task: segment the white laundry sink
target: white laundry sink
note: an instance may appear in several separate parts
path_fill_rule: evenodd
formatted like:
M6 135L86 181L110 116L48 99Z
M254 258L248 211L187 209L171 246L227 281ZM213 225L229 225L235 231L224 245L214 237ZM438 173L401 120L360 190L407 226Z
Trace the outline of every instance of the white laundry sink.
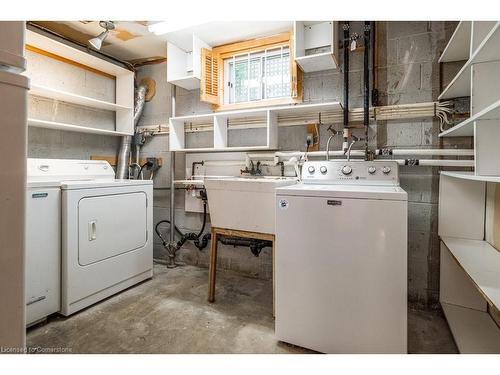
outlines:
M275 233L275 188L281 187L297 183L297 178L281 177L267 177L245 177L223 178L209 178L205 179L205 187L207 191L211 222L211 226L222 228L255 232L273 234Z

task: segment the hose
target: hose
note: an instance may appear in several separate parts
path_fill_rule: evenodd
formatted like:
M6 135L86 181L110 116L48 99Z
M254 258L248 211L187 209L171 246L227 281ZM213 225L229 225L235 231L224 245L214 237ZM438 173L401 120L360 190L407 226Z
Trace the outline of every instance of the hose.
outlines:
M148 161L141 166L140 167L137 177L137 179L144 179L141 176L142 172L144 168L144 167L148 167L148 168L153 166L153 163L149 161Z
M207 247L209 239L211 241L211 234L207 233L203 236L207 221L207 198L205 190L201 190L200 194L203 200L203 222L200 231L197 233L192 232L188 233L184 233L175 226L174 227L176 232L181 236L180 240L175 243L175 252L179 250L184 245L186 241L191 240L193 243L200 251ZM272 241L249 239L234 237L220 237L219 240L223 245L242 246L249 247L254 256L258 257L264 247L272 247ZM171 224L169 220L160 220L155 227L155 232L161 240L164 247L168 248L168 244L163 237L159 229L160 224L165 223Z

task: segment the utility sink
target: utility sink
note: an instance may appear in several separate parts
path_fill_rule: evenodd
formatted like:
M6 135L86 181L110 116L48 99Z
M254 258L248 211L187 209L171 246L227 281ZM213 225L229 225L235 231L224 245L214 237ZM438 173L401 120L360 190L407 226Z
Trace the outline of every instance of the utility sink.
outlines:
M274 177L267 176L263 177L242 177L220 178L205 178L205 186L208 197L208 201L212 226L222 228L272 234L275 234L275 189L279 187L296 184L298 180L297 178L283 177Z

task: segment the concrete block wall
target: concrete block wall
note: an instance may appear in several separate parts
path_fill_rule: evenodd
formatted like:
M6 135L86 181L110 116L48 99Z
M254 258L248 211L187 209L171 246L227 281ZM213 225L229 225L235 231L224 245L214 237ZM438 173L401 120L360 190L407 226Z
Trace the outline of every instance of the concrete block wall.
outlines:
M436 100L442 86L446 85L460 67L460 63L444 64L441 72L437 61L439 56L456 26L456 22L377 22L377 32L379 50L376 68L380 105L428 102ZM439 182L438 169L430 167L401 167L401 183L409 195L409 237L408 249L409 301L415 305L433 306L438 302L439 280L439 246L437 232L438 186ZM370 147L380 147L431 148L440 146L439 125L434 119L380 122L370 125ZM222 247L219 257L221 267L242 272L255 277L271 278L272 267L271 254L267 248L258 259L252 256L248 249L240 248ZM339 69L305 74L304 81L304 102L308 103L337 100L342 101L343 74ZM363 106L363 55L362 50L350 54L349 91L351 108ZM211 112L210 106L199 101L199 90L189 91L177 88L177 115ZM169 207L168 190L168 172L166 168L155 179L155 219L168 218ZM304 150L306 131L303 127L281 127L279 131L280 148L284 150ZM176 218L178 226L184 230L197 231L201 225L201 214L184 213L184 195L181 191L176 200ZM208 262L208 250L200 251L188 243L181 251L179 259L184 262L206 267ZM142 149L143 156L160 154L168 157L168 136L158 136ZM148 119L163 111L161 118L156 118L157 123L167 123L168 117L163 103L148 103L151 116L146 115L140 124L149 124ZM165 81L166 68L161 65L151 65L140 71L140 75L148 75L161 82ZM207 147L210 143L211 133L187 134L187 144ZM244 140L256 141L260 136L248 131L235 131L231 136L236 145ZM452 142L444 140L443 147L471 147L470 138ZM184 178L183 158L179 154L177 162L179 178ZM156 237L155 256L165 256L161 244ZM352 31L362 35L362 22L352 22ZM320 129L322 150L327 142L326 129ZM341 148L341 140L336 138L331 149ZM340 49L339 57L341 65L343 53Z

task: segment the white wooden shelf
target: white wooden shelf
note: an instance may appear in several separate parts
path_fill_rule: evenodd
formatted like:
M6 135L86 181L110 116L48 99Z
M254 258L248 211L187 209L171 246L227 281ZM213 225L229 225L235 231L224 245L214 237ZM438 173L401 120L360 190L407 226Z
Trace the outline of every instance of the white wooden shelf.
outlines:
M278 150L275 148L270 148L267 146L233 146L235 147L213 148L188 148L184 149L176 150L175 151L187 152L192 153L217 152L231 152L254 151L267 151Z
M496 23L489 32L473 53L470 59L472 64L494 61L500 60L500 22L496 22Z
M488 302L498 308L500 307L500 252L497 250L486 241L465 239L450 237L441 237L443 242L460 265L470 277L478 289Z
M192 115L173 117L169 119L169 142L171 151L196 152L248 151L269 150L276 150L278 146L277 138L278 134L278 117L288 115L301 116L330 111L340 110L342 108L339 102L329 102L312 104L257 108L232 111L218 112L196 115ZM241 119L254 118L261 116L267 127L267 138L266 145L246 146L236 147L227 145L227 134L228 130L227 121L231 119ZM185 148L185 138L186 126L191 126L201 122L208 122L213 123L213 133L214 131L213 147L201 148ZM262 127L262 125L253 125L256 127Z
M475 181L486 182L500 183L500 176L489 176L475 175L474 172L456 171L441 171L440 173L447 176L462 179Z
M471 30L472 21L461 21L458 25L439 59L439 63L448 62L452 62L466 60L469 58L470 54Z
M40 127L73 131L109 135L134 135L134 127L133 111L134 101L134 72L104 59L30 30L26 30L26 44L41 50L113 76L115 81L115 103L107 102L36 84L32 85L31 94L63 101L79 105L107 110L116 112L115 121L115 131L91 128L83 126L34 119L30 119L30 126L36 126Z
M29 126L42 128L53 129L68 131L87 133L106 135L116 136L120 136L129 135L129 133L122 132L110 130L88 127L66 123L63 123L43 120L28 118L27 122Z
M467 61L451 82L442 92L438 99L440 100L466 96L470 96L471 84L471 68L473 64L475 64L496 61L500 60L500 22L497 22L492 28Z
M438 97L439 100L449 99L454 98L461 97L470 96L471 86L471 67L470 60L468 60L453 79Z
M84 106L112 111L116 111L125 110L131 111L133 107L128 107L114 103L103 101L96 99L75 94L68 92L47 87L35 84L31 84L29 94L39 96L56 100L64 101L65 102Z
M500 120L500 100L497 101L481 111L467 119L447 130L439 134L440 137L451 137L470 136L474 136L474 122L481 120Z
M460 353L468 354L493 353L500 353L500 336L499 329L491 318L488 313L451 304L441 303L443 310Z

